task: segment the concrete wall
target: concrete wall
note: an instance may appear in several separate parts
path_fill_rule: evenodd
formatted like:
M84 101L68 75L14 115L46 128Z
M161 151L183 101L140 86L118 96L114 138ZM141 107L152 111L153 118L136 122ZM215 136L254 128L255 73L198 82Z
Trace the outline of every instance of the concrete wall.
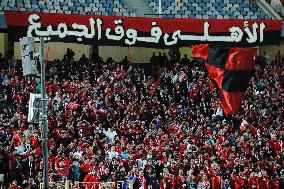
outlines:
M100 46L99 49L100 56L102 56L106 61L106 58L111 57L117 62L121 61L125 56L129 56L131 60L131 62L136 63L149 63L151 57L152 57L154 51L156 56L157 55L158 55L160 51L162 54L165 53L168 55L169 49L157 49L153 48L133 47L129 47L131 48L125 47L116 47L104 46ZM185 48L180 48L181 55L183 58L184 54L187 54L189 58L190 56L191 58L191 48L187 47L183 47Z
M192 54L192 48L188 47L182 47L184 48L180 48L181 59L183 57L184 57L185 54L187 54L187 57L190 58L191 58Z
M99 52L100 56L105 60L111 56L116 62L122 61L125 56L130 57L132 63L148 63L154 51L157 56L160 52L165 53L168 55L169 49L156 49L152 48L134 47L120 47L114 46L116 47L106 46L99 46ZM46 52L48 48L49 50L48 59L52 61L56 59L62 59L65 53L67 48L71 48L75 53L75 60L79 60L82 54L85 54L87 58L89 55L91 46L87 45L77 44L63 43L51 42L46 44ZM16 59L19 60L21 59L20 49L19 42L15 42L14 45L14 54ZM182 58L187 53L189 58L191 55L191 48L180 48ZM37 43L35 46L36 50L38 50L39 45Z
M7 33L0 33L0 54L1 52L4 57L6 52L7 51L8 45L8 37Z
M130 55L131 53L131 58L133 63L148 63L150 62L150 58L152 57L154 51L156 56L159 55L159 52L168 54L169 49L160 49L148 48L138 47L136 48L131 48Z
M87 58L89 55L90 46L88 45L77 44L67 43L63 43L51 42L45 44L45 52L49 51L48 52L48 58L51 62L52 61L56 59L62 59L64 54L66 53L67 48L71 48L75 53L75 60L79 60L82 55L82 54L86 54ZM15 42L14 45L14 55L16 60L20 60L21 59L20 48L20 44L19 42ZM36 51L38 51L39 45L40 44L37 44L35 45Z

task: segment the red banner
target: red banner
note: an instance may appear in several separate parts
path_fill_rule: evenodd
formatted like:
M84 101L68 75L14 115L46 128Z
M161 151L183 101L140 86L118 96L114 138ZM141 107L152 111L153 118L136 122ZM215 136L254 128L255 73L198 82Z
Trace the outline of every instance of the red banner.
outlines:
M222 44L232 46L252 46L277 43L280 41L280 37L282 26L282 20L244 20L214 19L193 19L185 18L173 19L155 18L123 17L84 15L36 13L30 12L5 12L5 16L9 35L13 41L18 41L20 37L32 36L35 37L43 37L47 40L54 41L74 42L90 44L107 45L134 46L150 46L158 47L181 46L188 46L191 44L205 43L214 44Z

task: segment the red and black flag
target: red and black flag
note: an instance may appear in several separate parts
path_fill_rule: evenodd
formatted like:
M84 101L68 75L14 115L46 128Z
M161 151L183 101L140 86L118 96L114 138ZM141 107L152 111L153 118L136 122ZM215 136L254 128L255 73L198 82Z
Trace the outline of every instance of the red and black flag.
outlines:
M237 112L240 106L245 92L249 84L249 82L254 73L254 65L255 59L257 52L257 48L228 48L212 47L206 44L193 46L192 51L192 55L193 57L205 59L205 66L207 70L209 78L215 81L217 85L220 90L220 101L226 115L238 113Z

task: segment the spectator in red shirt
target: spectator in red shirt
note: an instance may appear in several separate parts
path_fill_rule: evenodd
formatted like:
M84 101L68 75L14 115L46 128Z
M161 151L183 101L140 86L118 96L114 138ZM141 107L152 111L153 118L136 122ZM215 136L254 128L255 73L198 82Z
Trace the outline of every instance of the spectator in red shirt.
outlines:
M272 177L271 181L270 179L269 188L272 189L280 189L279 186L279 178L275 175L276 176Z
M262 174L259 179L259 188L262 189L269 189L269 179L267 175L266 171L262 171Z
M9 188L10 189L20 189L20 187L18 185L16 180L14 181L13 181Z
M259 188L258 179L259 178L253 175L255 174L251 173L248 179L248 189L255 189Z
M99 176L97 175L97 171L93 169L88 175L86 175L83 181L84 184L83 185L85 189L99 189Z
M210 183L210 185L212 189L221 189L221 175L220 177L214 169L212 176L211 174Z

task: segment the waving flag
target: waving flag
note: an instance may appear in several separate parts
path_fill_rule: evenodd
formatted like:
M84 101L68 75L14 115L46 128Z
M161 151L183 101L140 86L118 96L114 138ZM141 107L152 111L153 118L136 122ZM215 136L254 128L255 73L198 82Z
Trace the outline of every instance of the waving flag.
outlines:
M205 64L208 74L209 78L215 81L220 91L220 101L226 115L231 114L236 114L242 102L243 97L246 90L249 84L249 82L254 73L254 65L257 49L255 48L224 48L212 47L206 44L201 45L193 46L192 56L198 58L202 58L206 60L206 64Z

